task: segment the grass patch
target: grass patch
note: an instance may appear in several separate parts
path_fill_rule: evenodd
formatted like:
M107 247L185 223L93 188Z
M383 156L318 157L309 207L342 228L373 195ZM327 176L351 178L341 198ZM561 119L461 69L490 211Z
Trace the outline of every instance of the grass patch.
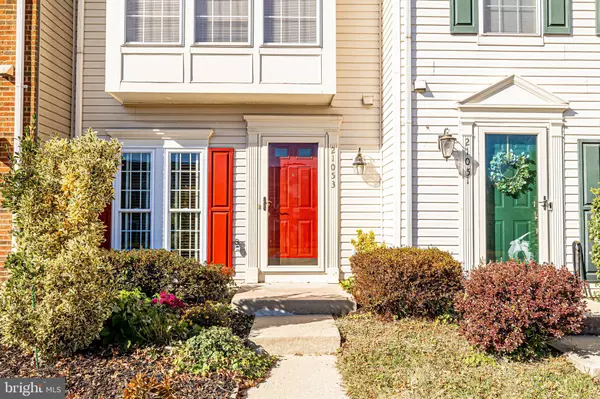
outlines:
M563 398L600 398L600 384L588 376L578 371L563 357L553 356L534 362L516 362L492 357L471 348L459 334L457 326L429 321L405 319L393 323L381 321L370 315L351 315L337 321L344 342L338 357L338 367L349 395L352 399L395 398Z

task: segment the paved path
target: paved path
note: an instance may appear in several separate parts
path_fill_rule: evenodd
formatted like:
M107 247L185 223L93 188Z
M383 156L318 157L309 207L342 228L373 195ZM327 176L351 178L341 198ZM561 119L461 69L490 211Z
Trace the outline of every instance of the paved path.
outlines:
M248 399L347 399L342 387L341 378L335 366L336 360L335 355L322 355L320 356L284 356L280 361L277 367L273 369L270 377L257 387L250 389L247 394Z

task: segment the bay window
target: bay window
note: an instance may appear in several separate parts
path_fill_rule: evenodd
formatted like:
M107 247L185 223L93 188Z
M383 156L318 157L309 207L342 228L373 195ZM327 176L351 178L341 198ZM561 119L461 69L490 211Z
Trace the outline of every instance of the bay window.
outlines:
M157 248L164 248L178 252L181 256L205 260L206 232L206 150L169 149L157 147L126 148L122 156L121 167L115 183L116 198L114 202L113 247L122 250Z
M126 0L126 42L134 44L181 44L182 18L182 0Z

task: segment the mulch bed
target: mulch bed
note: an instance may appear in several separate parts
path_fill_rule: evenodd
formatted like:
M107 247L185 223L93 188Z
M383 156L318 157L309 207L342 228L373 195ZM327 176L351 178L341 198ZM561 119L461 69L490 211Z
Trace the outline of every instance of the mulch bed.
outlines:
M65 377L67 385L67 399L98 399L121 398L126 384L139 373L153 375L160 380L173 369L173 358L162 350L145 349L127 353L120 352L116 349L85 353L62 359L54 363L41 362L40 369L36 370L33 356L25 354L18 350L0 345L0 378L18 378L35 377L42 378ZM173 389L178 399L208 399L235 398L240 384L232 377L220 375L205 377L192 374L182 373L173 375L171 379Z

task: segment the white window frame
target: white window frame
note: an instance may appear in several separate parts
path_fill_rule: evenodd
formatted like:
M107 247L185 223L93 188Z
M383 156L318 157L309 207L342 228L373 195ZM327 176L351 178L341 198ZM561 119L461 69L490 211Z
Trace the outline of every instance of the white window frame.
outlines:
M127 40L127 0L123 0L123 17L124 15L123 24L124 28L123 33L123 42L125 47L129 46L136 47L168 47L183 46L185 38L184 39L185 31L185 0L179 0L180 8L179 19L180 17L179 36L179 42L164 42L159 43L139 42L131 42Z
M265 9L265 5L264 0L262 2L262 11L260 16L263 29L262 30L262 34L261 47L272 47L276 48L278 47L283 48L290 47L309 48L322 47L323 28L323 0L316 0L316 43L267 43L265 40Z
M119 139L123 146L123 153L151 153L151 243L150 248L155 249L163 248L170 251L170 219L169 204L170 162L170 154L175 152L184 153L200 153L200 208L201 218L199 252L199 262L206 262L207 250L208 181L208 142L212 133L212 129L151 129L151 133L146 129L141 130L125 129L107 129L106 133L111 137ZM121 170L120 167L113 183L115 198L112 203L111 248L120 249L121 243L120 198ZM164 139L154 139L158 136Z
M542 5L542 0L536 0L536 15L535 19L536 25L536 29L535 33L511 33L489 32L485 32L485 0L478 0L478 20L480 21L478 29L479 36L488 37L499 37L504 41L497 44L509 45L514 44L518 44L518 40L514 43L506 41L506 38L512 37L521 39L522 38L537 38L542 36L542 26L543 20Z
M246 0L248 3L248 40L245 42L201 42L197 41L196 30L198 22L198 18L196 4L196 0L192 0L193 2L192 8L193 10L193 46L198 47L249 47L253 45L254 25L254 0Z
M172 212L170 204L171 163L170 160L171 154L178 153L190 153L199 154L200 171L199 202L199 208L195 210L182 209L178 211L200 212L200 222L199 231L200 235L199 250L199 261L206 260L207 242L207 217L208 209L207 204L208 188L207 184L208 174L208 162L207 149L201 148L186 147L177 149L166 149L164 153L165 155L163 183L163 230L163 245L167 250L171 250L171 219L170 217Z
M125 209L121 208L121 202L122 194L121 190L122 176L122 171L120 166L114 183L115 197L113 201L112 229L111 233L112 237L111 247L115 249L121 250L122 217L122 213L131 213L132 209ZM150 154L150 207L148 212L150 213L150 248L153 248L153 238L155 231L155 194L154 182L155 176L155 153L152 149L144 148L129 147L122 150L123 154L132 153L137 153ZM146 211L141 211L138 213L146 213Z

